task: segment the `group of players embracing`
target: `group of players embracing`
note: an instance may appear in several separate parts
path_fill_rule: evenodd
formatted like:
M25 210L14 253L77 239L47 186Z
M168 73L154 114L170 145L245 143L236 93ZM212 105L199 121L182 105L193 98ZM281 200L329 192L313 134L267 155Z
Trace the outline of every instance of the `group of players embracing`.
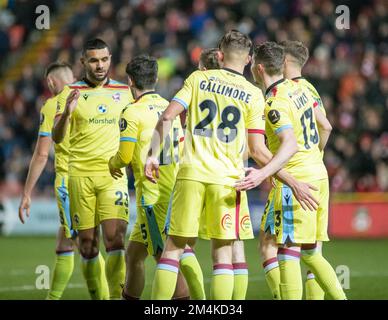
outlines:
M81 81L75 81L69 64L56 62L47 67L46 80L53 95L42 108L39 134L19 210L20 219L24 222L24 213L29 214L31 192L45 165L51 143L55 142L56 191L61 223L57 238L57 257L48 299L60 299L72 273L74 264L74 249L77 245L82 258L82 270L92 299L140 299L145 285L145 258L151 254L157 262L150 299L206 299L202 270L194 252L197 237L211 241L213 272L209 299L238 300L245 299L249 279L243 240L254 238L246 192L269 178L272 185L262 218L259 237L259 249L266 277L273 299L302 299L303 289L300 260L307 265L306 299L346 299L335 272L322 254L322 242L328 240L329 181L323 158L323 151L332 129L327 119L321 98L313 86L302 76L301 71L308 58L308 49L299 41L269 42L253 45L248 36L236 30L230 30L220 39L218 47L202 50L198 69L189 76L170 102L157 93L158 64L155 58L144 54L135 57L127 64L128 86L108 77L112 54L107 44L99 38L86 41L81 59L86 74ZM137 218L126 248L125 239L129 215L129 195L126 169L129 165L135 180ZM245 67L250 64L254 85L243 76ZM100 232L106 249L105 260L99 250ZM249 156L261 168L247 167Z

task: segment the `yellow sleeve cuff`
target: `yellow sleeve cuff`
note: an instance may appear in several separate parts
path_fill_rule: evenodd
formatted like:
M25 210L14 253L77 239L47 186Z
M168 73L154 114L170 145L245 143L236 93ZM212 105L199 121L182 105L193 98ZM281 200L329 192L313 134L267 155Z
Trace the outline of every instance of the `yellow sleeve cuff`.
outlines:
M128 166L132 159L135 146L135 143L130 141L120 141L120 144L119 149L115 156L111 158L109 162L112 168L122 168Z

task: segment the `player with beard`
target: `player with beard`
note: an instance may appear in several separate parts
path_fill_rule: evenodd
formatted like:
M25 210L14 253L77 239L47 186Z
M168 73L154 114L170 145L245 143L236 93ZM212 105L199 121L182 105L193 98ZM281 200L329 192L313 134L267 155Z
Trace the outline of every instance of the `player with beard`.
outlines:
M132 96L127 85L118 82L109 78L108 74L111 62L111 53L107 44L100 39L93 39L86 42L81 59L85 72L84 80L66 86L62 93L58 98L57 117L53 132L53 140L59 144L70 129L69 184L70 210L73 226L78 231L83 273L92 299L101 299L102 290L100 279L104 271L106 273L111 299L120 299L125 273L125 262L124 241L129 217L128 206L129 201L126 172L120 179L115 180L111 177L108 166L108 162L118 149L120 137L119 120L123 108L132 100ZM98 230L100 223L102 227L103 240L107 254L105 270L101 270L98 260L99 252L99 241Z

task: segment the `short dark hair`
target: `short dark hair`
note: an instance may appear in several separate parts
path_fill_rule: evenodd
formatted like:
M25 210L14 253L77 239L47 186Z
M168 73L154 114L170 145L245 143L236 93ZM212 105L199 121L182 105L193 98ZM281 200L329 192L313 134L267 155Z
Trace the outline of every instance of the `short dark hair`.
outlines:
M218 56L219 49L215 48L207 48L209 49L204 49L201 53L199 61L207 70L214 69L220 69L221 66L219 61Z
M158 71L158 66L156 58L150 56L145 54L143 54L135 57L127 64L126 71L127 74L131 79L134 83L135 87L139 89L139 90L152 89L155 87L157 79Z
M72 68L70 64L66 62L59 61L55 61L55 62L50 63L47 67L45 71L45 77L46 77L52 72L61 69L66 69L66 68L72 71Z
M260 45L255 46L253 51L253 55L254 63L257 64L259 63L263 65L267 74L271 76L281 74L283 73L285 56L284 48L280 45L274 42L268 41Z
M228 31L221 39L218 46L220 50L224 51L222 52L227 52L235 50L240 50L247 51L249 52L252 47L252 42L248 35L245 34L237 30L231 29L233 30Z
M283 47L286 55L291 55L296 61L300 67L303 67L307 61L309 57L309 51L307 47L301 42L299 41L289 40L285 40L280 43Z
M85 55L88 50L92 50L101 49L107 48L110 54L111 51L110 48L106 42L101 39L97 38L93 38L95 39L90 39L86 41L83 47L83 49L82 54Z

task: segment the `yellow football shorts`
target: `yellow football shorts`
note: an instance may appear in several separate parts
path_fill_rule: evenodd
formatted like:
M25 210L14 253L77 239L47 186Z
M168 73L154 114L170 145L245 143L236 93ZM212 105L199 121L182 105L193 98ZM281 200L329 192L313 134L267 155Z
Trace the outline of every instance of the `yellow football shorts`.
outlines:
M84 230L93 228L99 225L101 221L112 219L119 219L128 222L129 216L129 197L126 177L116 180L109 176L97 176L91 177L69 176L70 211L73 225L76 230Z
M316 187L319 191L310 190L315 198L319 201L319 206L316 211L304 210L293 195L291 189L286 185L278 182L276 187L271 190L262 219L261 226L261 230L276 235L277 244L294 243L300 244L311 243L318 241L329 241L327 232L328 224L329 192L329 188L328 179L309 182Z
M166 217L168 209L169 203L156 203L158 204L151 205L137 206L137 216L135 224L129 238L130 241L134 241L142 243L146 246L149 254L154 256L163 251L166 235L164 231Z
M68 176L66 175L57 174L55 178L55 192L59 214L60 224L64 229L66 238L74 238L76 235L76 233L72 226L72 223L70 213L70 208L68 188Z
M237 192L234 187L206 183L190 180L181 179L176 181L173 194L172 203L170 208L171 212L168 216L168 235L172 235L186 237L195 237L200 236L206 239L253 239L253 234L249 211L247 197L245 192Z
M272 188L268 196L268 197L261 220L260 230L263 232L269 233L273 235L275 235L275 231L274 212L274 205L277 188L273 187Z

